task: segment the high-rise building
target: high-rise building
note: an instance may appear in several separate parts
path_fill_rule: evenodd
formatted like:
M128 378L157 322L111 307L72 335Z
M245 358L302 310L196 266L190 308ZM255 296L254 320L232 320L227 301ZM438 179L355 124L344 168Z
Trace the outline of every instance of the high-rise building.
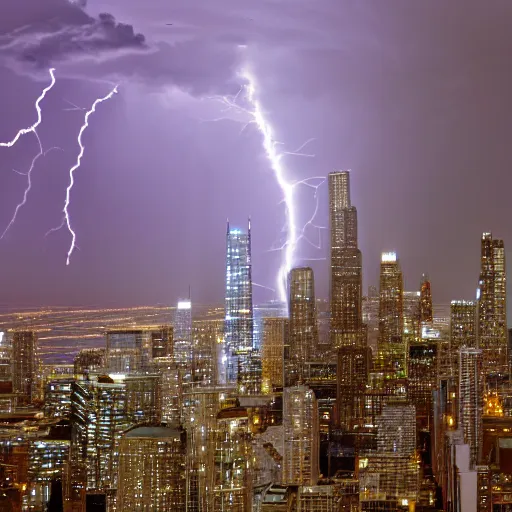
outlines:
M508 374L508 357L507 352L508 346L506 308L506 276L505 253L503 240L493 239L491 233L483 233L481 243L481 267L479 283L478 314L478 331L479 347L482 351L482 368L484 375L495 374Z
M402 274L396 253L383 253L381 258L380 281L379 324L379 362L385 368L394 372L398 376L405 374L405 347L403 341L404 312L403 307L403 283Z
M239 384L238 368L245 370L253 348L253 319L251 245L251 230L249 221L248 232L244 233L239 229L231 229L228 222L227 229L226 291L225 300L225 329L224 333L225 361L225 377L221 375L221 381ZM224 370L224 364L219 367Z
M471 348L477 348L477 307L476 303L472 301L457 300L451 302L450 333L450 341L449 356L450 360L451 374L457 382L459 371L459 359L460 349L464 346Z
M0 331L0 382L5 382L7 381L12 382L12 369L13 371L12 362L13 362L12 355L12 341L11 337L7 335L7 333Z
M330 291L331 321L330 330L332 347L337 348L341 346L356 345L361 338L360 333L362 322L362 258L357 239L357 209L351 205L350 197L349 171L329 173L329 196L330 240Z
M288 307L286 303L274 300L254 306L254 347L256 350L260 350L263 341L264 333L264 320L267 318L288 318Z
M105 366L105 349L101 348L96 348L94 349L83 349L78 352L74 359L74 376L78 379L91 372L98 371Z
M122 436L119 447L119 485L117 495L117 511L122 512L127 512L135 510L149 510L157 512L186 510L186 437L184 431L174 427L155 425L153 426L137 426L125 432Z
M417 429L428 428L433 418L433 392L437 385L438 373L438 344L435 342L426 341L410 344L408 348L408 395L409 399L416 409Z
M298 485L316 485L319 474L319 440L318 407L314 392L306 386L284 388L283 397L283 414L284 448L282 477L284 483Z
M480 463L480 458L483 439L483 426L482 422L483 406L483 398L484 388L482 374L483 355L481 350L475 348L463 347L460 350L459 363L459 393L458 406L459 410L458 427L462 430L464 437L464 442L470 446L470 463L472 468Z
M433 323L433 308L432 303L431 284L428 276L424 274L422 277L420 288L420 294L419 315L421 323Z
M30 403L35 398L36 392L37 368L38 364L37 349L37 333L33 331L12 331L13 374L13 388L15 393L19 393L18 403Z
M214 435L215 457L215 485L213 490L214 496L214 504L213 511L248 512L252 510L253 488L253 462L249 418L247 410L242 407L233 407L220 410L217 416L217 425Z
M74 383L72 388L71 403L72 440L71 448L74 474L85 472L85 486L87 490L104 491L117 488L119 442L122 432L132 425L127 416L126 387L124 382L116 382L108 376L100 376L97 381L79 381Z
M191 366L192 360L192 305L190 300L179 300L174 315L173 327L174 329L173 335L174 341L174 358L178 364L186 366Z
M274 389L283 387L284 365L284 347L288 345L289 327L289 320L286 318L265 318L263 321L263 336L261 348L262 368L262 393L271 393Z
M217 347L220 346L224 336L224 321L220 319L213 320L193 320L192 329L193 348L192 353L192 381L194 386L203 386L210 387L216 385L218 372L217 363Z
M338 413L338 422L339 426L347 430L351 430L354 426L362 421L366 389L368 381L368 376L371 366L371 351L369 347L350 347L346 346L338 349L337 379L337 390L336 401Z
M293 268L290 273L289 284L290 295L289 304L289 316L290 314L288 344L285 348L284 360L285 386L293 386L299 383L304 383L306 364L310 359L318 344L318 335L313 270L309 267Z
M106 352L105 359L106 367L109 372L122 374L148 370L150 366L153 357L159 357L172 356L173 330L169 325L162 326L148 326L136 328L122 328L109 330L106 334Z

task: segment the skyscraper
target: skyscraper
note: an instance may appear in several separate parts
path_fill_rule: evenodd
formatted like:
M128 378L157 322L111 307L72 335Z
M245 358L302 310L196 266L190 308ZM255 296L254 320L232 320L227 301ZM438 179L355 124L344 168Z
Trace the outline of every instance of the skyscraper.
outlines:
M251 230L249 221L247 234L238 229L230 229L228 221L227 228L226 292L225 299L225 332L224 336L226 365L226 382L231 383L238 383L239 377L238 372L239 368L244 369L248 364L250 367L251 354L253 347L253 311L251 265Z
M420 321L422 323L433 323L433 310L432 303L431 284L428 276L424 274L422 278L420 289L420 305L419 303Z
M261 348L262 364L262 389L263 393L271 393L274 388L279 388L283 387L284 364L284 347L288 344L289 322L288 318L271 318L263 318L263 339Z
M475 348L462 347L460 350L459 367L459 411L458 424L464 435L464 442L470 446L470 463L472 468L479 463L483 439L483 426L482 422L483 404L483 394L484 390L482 374L482 351Z
M450 329L450 343L449 356L450 360L451 374L457 382L459 371L459 362L460 348L464 346L471 348L477 348L477 310L476 303L472 301L456 300L451 302Z
M318 405L314 392L306 386L284 388L283 399L284 454L283 459L283 482L287 484L304 485L316 485L319 471L319 442Z
M192 359L192 309L191 300L179 300L174 315L174 320L173 324L174 330L173 334L174 340L174 356L175 360L178 364L190 367Z
M13 331L12 337L13 373L12 371L13 383L13 389L15 393L19 393L18 403L29 403L35 398L36 390L37 364L37 333L33 331Z
M503 240L493 239L491 233L483 233L481 243L481 269L479 283L478 322L478 329L479 347L482 351L484 375L495 374L506 374L508 370L507 357L508 342L507 333L506 304L506 278L505 253Z
M381 258L380 281L379 322L379 358L386 369L392 370L395 374L400 375L405 371L405 347L403 343L403 325L404 321L403 302L403 285L402 274L396 254L392 252L390 253L383 253Z
M330 273L331 337L331 345L335 348L342 346L356 345L361 338L362 316L362 258L357 241L357 210L350 202L349 171L329 173L329 200L330 234L331 239L330 254L331 269Z
M290 317L288 345L285 349L285 386L292 386L304 382L305 374L305 364L310 360L311 355L318 345L318 333L314 285L314 277L313 270L309 267L293 268L290 273L290 286L289 313Z

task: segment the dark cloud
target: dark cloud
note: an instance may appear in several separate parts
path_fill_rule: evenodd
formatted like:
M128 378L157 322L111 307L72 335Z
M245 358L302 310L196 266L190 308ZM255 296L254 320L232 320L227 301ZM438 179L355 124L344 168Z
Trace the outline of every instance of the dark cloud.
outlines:
M3 26L3 34L0 38L0 50L3 56L21 64L32 65L36 67L46 67L64 62L90 57L100 59L104 56L120 50L147 50L144 36L135 32L132 26L117 22L112 14L100 14L97 19L88 16L81 8L79 4L71 4L67 2L52 0L49 8L44 19L32 20L32 10L27 9L27 19L16 18L17 26L13 26L7 32Z

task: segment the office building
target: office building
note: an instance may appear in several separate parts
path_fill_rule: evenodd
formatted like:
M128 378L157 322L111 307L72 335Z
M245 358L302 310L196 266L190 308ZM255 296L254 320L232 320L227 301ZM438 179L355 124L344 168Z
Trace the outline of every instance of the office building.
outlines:
M358 344L362 322L362 259L357 240L357 209L351 205L350 192L349 171L329 173L329 208L330 230L330 301L331 311L330 322L331 344L333 348Z
M192 363L192 305L190 299L178 301L174 314L173 326L174 330L173 336L174 340L173 349L174 353L174 357L177 363L185 367L190 367Z
M254 348L260 351L263 340L264 334L264 320L267 318L288 318L288 307L287 303L274 300L254 306Z
M428 276L424 274L422 277L420 288L419 319L421 323L433 323L433 308L432 301L431 284Z
M105 364L105 349L101 348L96 348L94 349L83 349L78 352L74 359L74 374L75 378L80 379L90 372L96 372L103 368Z
M282 388L284 384L283 380L284 372L284 347L289 344L288 340L289 332L289 320L286 318L265 318L262 323L263 327L263 336L261 348L262 372L262 392L267 394L276 389Z
M482 422L484 386L482 375L483 355L481 350L474 348L463 347L460 349L459 362L459 378L458 417L458 426L462 431L465 444L469 445L470 449L470 465L473 468L480 463L481 453L483 438L483 426Z
M450 333L450 343L448 356L450 360L451 374L458 382L459 360L460 349L464 346L471 348L477 348L477 307L476 302L472 301L457 300L451 302Z
M224 363L220 368L225 375L220 376L222 382L237 383L242 380L242 376L238 376L239 366L246 370L247 360L253 349L253 312L252 289L251 236L250 221L247 233L243 233L240 229L231 229L228 221L227 230L226 286L225 304Z
M214 448L215 452L214 479L215 484L213 489L214 499L213 511L248 512L252 511L253 487L253 463L249 416L247 410L242 407L232 407L219 410L217 417L217 424L214 434Z
M382 253L380 272L379 328L379 334L378 351L379 365L386 370L392 371L395 375L400 377L405 375L405 347L403 341L404 312L403 307L403 283L402 274L396 253Z
M119 447L119 485L117 495L117 511L122 512L129 512L137 510L150 510L156 512L174 511L186 510L186 436L183 430L177 428L158 425L137 426L130 429L122 435Z
M318 409L317 400L313 391L306 386L286 387L283 392L283 416L284 446L282 478L284 483L296 485L316 485L319 474L319 440Z
M37 333L33 331L20 331L16 330L11 333L12 339L13 368L12 372L14 392L19 394L18 400L18 404L29 404L37 397L37 373L38 367L37 344Z
M422 342L410 344L408 348L408 395L409 399L416 410L417 429L421 430L429 427L433 418L433 392L437 385L438 379L438 345L436 342L422 341Z
M73 470L73 474L83 474L85 478L84 487L89 491L105 491L115 489L117 485L119 450L119 443L122 432L132 425L127 416L126 389L124 382L116 382L108 376L100 376L97 381L78 381L73 384L71 400L72 444L71 443Z
M217 382L218 371L217 350L221 345L224 335L224 321L219 319L213 320L194 320L192 326L192 338L193 342L192 357L192 378L193 386L204 386L209 387L214 386Z
M482 351L482 370L485 375L495 374L504 375L508 373L508 345L506 307L506 277L505 252L503 240L493 239L491 233L483 233L481 241L481 267L479 283L478 312L478 346Z
M311 358L318 344L318 335L313 270L309 267L293 268L290 273L289 284L290 295L289 304L289 316L290 314L288 344L285 348L284 360L285 368L285 386L293 386L304 382L306 377L305 372L306 364Z

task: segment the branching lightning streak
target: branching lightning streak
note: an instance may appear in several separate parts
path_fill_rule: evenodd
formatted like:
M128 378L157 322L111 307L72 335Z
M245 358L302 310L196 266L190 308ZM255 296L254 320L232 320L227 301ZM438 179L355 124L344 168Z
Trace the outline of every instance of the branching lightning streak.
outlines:
M304 240L312 246L319 249L321 243L315 244L307 238L305 231L309 226L321 230L324 228L313 223L319 210L318 189L325 181L325 177L313 177L293 183L289 182L286 176L286 169L282 161L284 156L296 156L312 158L316 155L303 153L304 148L315 139L309 139L294 151L281 151L278 146L282 144L275 138L273 128L267 118L258 97L256 77L246 68L239 74L244 84L235 96L226 96L211 98L221 101L225 106L223 113L231 111L241 113L248 117L250 121L246 122L239 133L243 133L249 125L255 124L263 139L262 145L283 197L282 202L285 206L285 224L283 229L286 233L286 242L281 246L270 251L281 251L283 255L280 268L278 273L276 286L279 298L283 302L287 302L287 281L288 275L296 260L295 254L297 246L300 240ZM294 201L294 187L304 185L315 189L316 208L312 216L300 230L297 224L297 214ZM248 107L240 105L239 98L243 91ZM229 119L226 115L212 120L214 122ZM311 180L322 180L318 185L310 184Z
M45 98L46 94L52 89L56 82L55 75L55 69L51 68L49 71L51 78L51 83L43 90L41 94L36 101L35 106L37 113L37 121L30 127L19 130L15 137L11 141L5 142L0 142L0 147L10 147L14 146L21 137L26 134L31 133L36 134L37 127L41 124L42 120L42 114L40 106L41 101Z
M32 161L27 173L22 173L18 171L13 170L19 174L27 176L27 186L24 192L22 201L16 206L14 213L9 223L0 236L0 240L3 239L10 228L16 220L19 210L26 204L28 195L31 189L32 185L31 175L36 163L41 156L46 156L46 154L53 150L61 148L53 147L45 151L43 149L41 141L39 136L35 128L34 128L33 132L38 142L39 147L39 151Z
M41 156L45 156L51 150L61 148L51 148L45 152L43 149L41 141L39 136L37 130L42 121L42 113L40 105L46 95L54 86L56 82L55 73L55 68L50 68L49 72L51 79L50 84L44 88L40 95L35 102L35 106L37 113L37 121L30 126L31 127L20 129L13 139L7 142L0 142L0 147L5 147L9 148L14 146L22 136L31 133L33 133L37 140L39 148L39 151L32 160L29 170L25 173L23 173L15 169L12 170L18 174L27 176L27 186L24 192L22 201L16 206L13 216L5 229L0 236L0 240L3 239L7 232L16 220L19 210L26 204L28 195L32 186L31 175L36 163Z
M83 124L79 132L77 140L80 150L75 164L69 171L69 184L66 190L66 197L63 211L65 223L64 221L60 227L55 229L56 230L65 225L71 235L72 239L67 255L66 265L69 265L71 256L76 246L76 234L71 225L71 221L69 213L70 198L70 194L74 184L74 173L80 166L85 150L82 140L83 134L89 125L89 117L96 111L96 107L101 103L110 99L118 92L118 86L116 85L106 96L96 99L90 109L86 112Z

